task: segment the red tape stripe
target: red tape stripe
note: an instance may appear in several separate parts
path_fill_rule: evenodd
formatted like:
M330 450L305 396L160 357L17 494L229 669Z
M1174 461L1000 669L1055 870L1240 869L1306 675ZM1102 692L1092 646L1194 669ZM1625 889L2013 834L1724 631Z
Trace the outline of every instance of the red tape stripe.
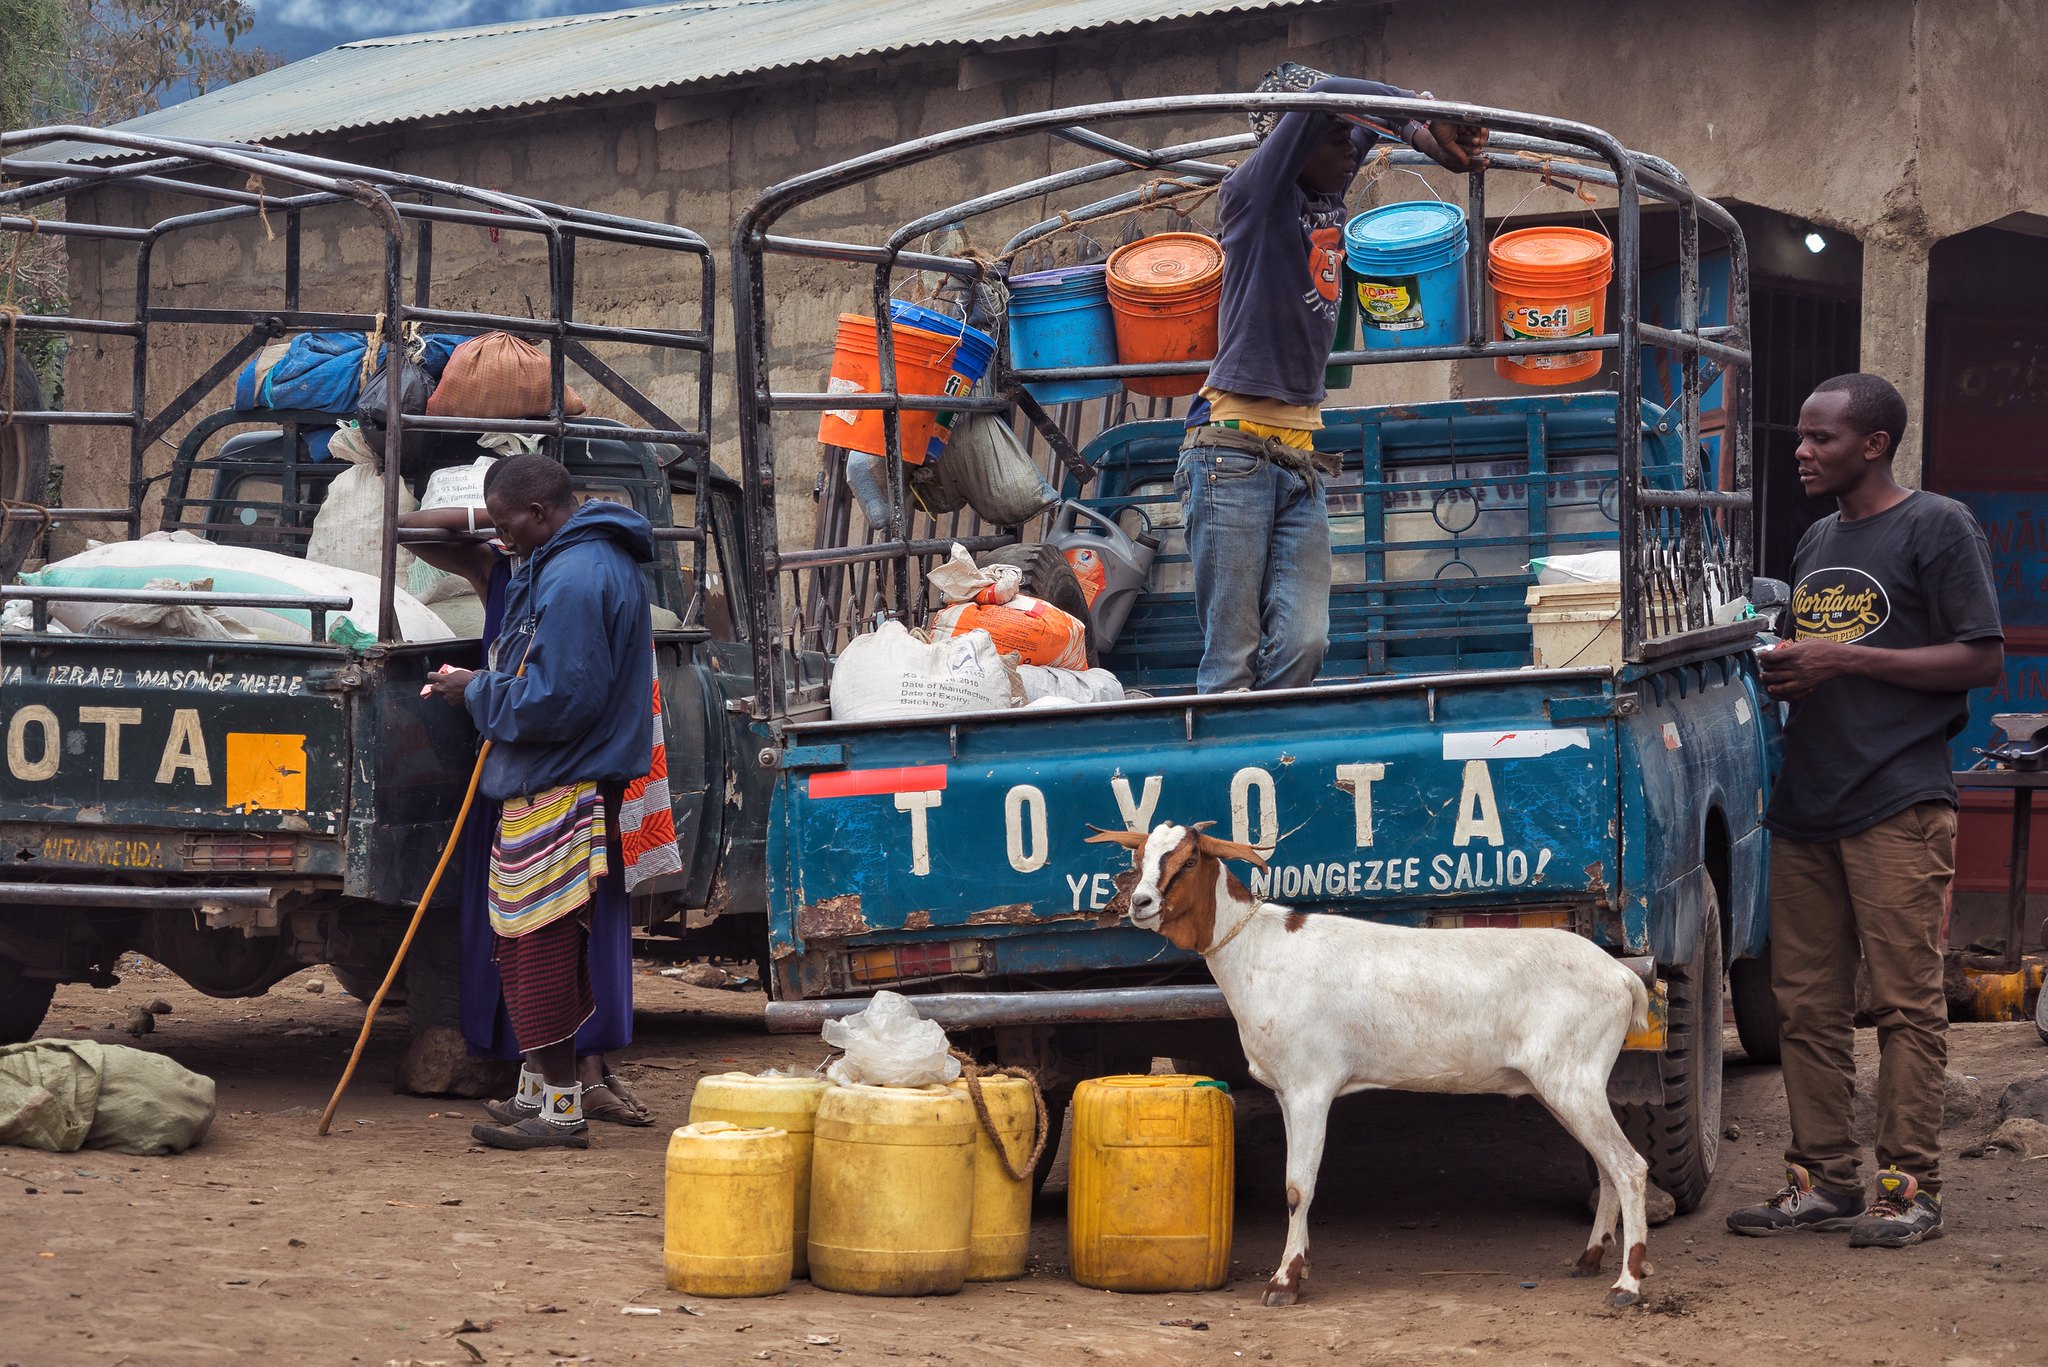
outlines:
M808 778L807 795L812 799L880 795L920 791L943 791L946 786L947 767L941 765L858 770L811 774Z

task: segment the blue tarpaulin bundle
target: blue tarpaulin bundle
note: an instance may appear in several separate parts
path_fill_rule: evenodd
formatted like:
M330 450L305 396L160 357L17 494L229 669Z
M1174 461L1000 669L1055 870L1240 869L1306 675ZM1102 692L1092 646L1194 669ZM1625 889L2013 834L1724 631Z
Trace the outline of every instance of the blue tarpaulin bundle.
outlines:
M234 403L240 411L265 408L303 410L345 415L355 412L365 374L364 357L368 342L364 333L320 332L295 335L278 358L268 348L239 372ZM467 338L461 334L423 334L424 351L417 362L436 383L453 349Z

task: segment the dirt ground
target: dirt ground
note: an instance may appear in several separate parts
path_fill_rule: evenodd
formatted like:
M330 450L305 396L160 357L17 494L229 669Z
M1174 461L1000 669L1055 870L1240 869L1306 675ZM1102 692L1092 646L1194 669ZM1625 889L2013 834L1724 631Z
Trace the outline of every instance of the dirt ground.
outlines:
M1777 1187L1786 1126L1777 1070L1745 1064L1731 1033L1724 1123L1733 1127L1707 1207L1653 1231L1646 1304L1610 1311L1600 1283L1565 1276L1588 1225L1580 1153L1533 1102L1379 1094L1340 1102L1314 1211L1312 1279L1301 1307L1266 1311L1256 1299L1283 1239L1281 1148L1255 1143L1242 1166L1232 1284L1207 1295L1122 1296L1079 1288L1065 1278L1063 1158L1037 1208L1032 1271L1022 1280L942 1298L891 1300L838 1295L799 1284L776 1298L730 1302L679 1297L662 1284L663 1151L701 1072L820 1062L820 1042L764 1034L758 994L687 988L642 969L635 1045L623 1070L663 1123L641 1131L602 1125L589 1152L522 1156L478 1149L468 1135L479 1105L394 1095L386 1083L405 1032L404 1012L387 1010L330 1137L314 1130L363 1015L325 969L308 970L252 1001L207 1000L146 961L134 960L121 988L61 990L45 1033L157 1049L219 1080L220 1116L204 1145L164 1160L0 1148L0 1364L337 1363L919 1363L1739 1363L1967 1364L2048 1362L2048 1162L1954 1156L1948 1168L1947 1238L1912 1250L1849 1250L1840 1238L1734 1239L1721 1228L1725 1210ZM2048 1066L2032 1025L1959 1025L1950 1032L1952 1067L1981 1081L1982 1108L1947 1136L1953 1153L1983 1135L2005 1082ZM139 1043L118 1023L156 996L173 1008Z

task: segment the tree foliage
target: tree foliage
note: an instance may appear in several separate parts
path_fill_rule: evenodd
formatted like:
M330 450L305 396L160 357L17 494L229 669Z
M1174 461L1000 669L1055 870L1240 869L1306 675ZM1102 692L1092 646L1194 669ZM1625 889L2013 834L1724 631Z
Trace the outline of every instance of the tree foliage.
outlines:
M43 102L37 97L53 89L66 47L66 18L63 0L0 0L0 130L24 127L33 109Z
M153 110L169 99L181 98L260 73L278 64L277 57L261 49L234 46L253 26L254 14L244 0L41 0L63 5L68 46L60 86L51 97L44 121L78 121L105 127Z

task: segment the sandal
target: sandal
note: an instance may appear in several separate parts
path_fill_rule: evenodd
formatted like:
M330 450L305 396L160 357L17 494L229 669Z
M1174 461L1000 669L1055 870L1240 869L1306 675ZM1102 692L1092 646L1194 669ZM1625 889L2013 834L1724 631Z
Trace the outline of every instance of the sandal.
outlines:
M652 1116L643 1109L636 1108L623 1099L607 1083L584 1087L582 1094L582 1109L586 1119L606 1122L635 1127L647 1127L654 1123Z
M645 1104L620 1076L608 1071L603 1074L602 1084L623 1102L633 1109L651 1117L651 1113Z

